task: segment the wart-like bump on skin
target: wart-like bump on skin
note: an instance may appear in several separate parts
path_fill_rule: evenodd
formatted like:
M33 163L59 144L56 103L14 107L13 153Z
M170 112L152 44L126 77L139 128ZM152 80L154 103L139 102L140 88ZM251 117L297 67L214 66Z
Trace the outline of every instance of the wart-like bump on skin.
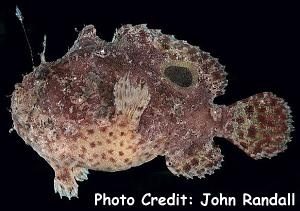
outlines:
M22 82L16 85L11 98L11 113L13 121L13 128L25 142L33 148L54 170L54 191L60 195L70 198L78 196L78 183L88 179L88 169L99 171L121 171L144 164L159 156L165 156L167 167L172 174L189 178L203 178L222 166L223 156L219 147L213 143L214 137L224 137L254 159L270 158L285 150L291 138L290 134L293 129L290 108L284 100L270 92L263 92L227 106L214 104L214 98L225 93L225 88L227 84L225 68L216 58L183 40L178 40L173 36L164 34L159 30L149 29L144 25L125 25L117 30L111 42L103 40L96 35L96 30L92 24L83 28L72 46L65 55L55 61L47 62L45 56L45 44L40 66L34 67L34 71L24 76ZM21 14L17 17L22 21Z

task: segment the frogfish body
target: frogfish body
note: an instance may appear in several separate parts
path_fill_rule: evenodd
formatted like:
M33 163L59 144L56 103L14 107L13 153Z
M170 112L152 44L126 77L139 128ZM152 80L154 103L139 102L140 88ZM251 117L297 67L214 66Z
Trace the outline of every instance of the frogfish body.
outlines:
M271 158L286 149L286 143L290 141L290 134L292 130L290 109L282 99L269 92L264 92L242 100L228 106L213 104L214 98L223 94L227 84L225 68L212 56L196 47L157 30L149 29L144 25L126 25L117 30L111 43L97 38L94 26L88 24L80 33L72 48L61 58L53 62L46 62L43 58L40 65L24 77L22 83L17 84L12 95L11 104L13 127L26 143L48 162L55 172L54 188L61 196L78 197L78 181L87 180L88 169L111 172L125 170L149 161L160 155L165 156L168 169L174 174L190 178L197 177L202 178L219 168L223 159L220 148L213 143L213 137L224 137L254 159Z

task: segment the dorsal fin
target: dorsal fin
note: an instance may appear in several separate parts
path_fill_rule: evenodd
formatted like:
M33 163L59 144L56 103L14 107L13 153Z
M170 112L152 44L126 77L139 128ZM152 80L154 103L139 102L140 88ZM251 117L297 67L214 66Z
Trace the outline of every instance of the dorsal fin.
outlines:
M125 25L116 31L112 42L120 42L131 45L135 45L139 48L142 46L146 48L151 46L162 52L162 56L166 57L163 61L167 61L167 63L171 63L181 64L179 62L188 63L196 69L198 73L198 78L200 86L206 86L203 88L207 88L212 95L212 99L217 96L224 94L227 83L226 77L227 73L224 71L225 67L219 63L217 59L213 57L208 53L201 50L197 47L190 44L183 40L177 40L174 36L170 35L163 34L160 30L152 29L148 29L144 23L143 24L134 26L130 25Z
M40 57L41 63L46 63L45 55L46 47L46 38L47 38L45 34L44 36L43 46L43 50L40 54Z

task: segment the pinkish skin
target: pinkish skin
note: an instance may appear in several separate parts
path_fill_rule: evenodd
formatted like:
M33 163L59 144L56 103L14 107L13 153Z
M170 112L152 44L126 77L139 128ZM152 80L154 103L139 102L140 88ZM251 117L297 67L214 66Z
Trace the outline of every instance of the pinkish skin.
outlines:
M213 137L224 137L255 159L266 157L269 158L286 149L286 143L290 141L291 123L290 109L283 100L268 92L258 94L228 106L214 104L212 99L224 93L227 82L225 69L215 58L184 41L177 40L172 36L162 34L159 30L148 29L145 25L126 25L117 30L112 42L106 42L97 37L95 28L91 24L82 30L73 46L66 55L54 62L44 61L29 74L25 75L21 84L17 84L12 96L12 116L15 130L36 152L48 162L55 171L54 188L61 196L77 197L78 191L77 181L87 180L88 169L114 172L140 165L153 159L159 155L165 156L168 168L174 175L182 175L188 178L198 177L203 178L207 174L211 174L220 167L223 157L219 148L213 144Z

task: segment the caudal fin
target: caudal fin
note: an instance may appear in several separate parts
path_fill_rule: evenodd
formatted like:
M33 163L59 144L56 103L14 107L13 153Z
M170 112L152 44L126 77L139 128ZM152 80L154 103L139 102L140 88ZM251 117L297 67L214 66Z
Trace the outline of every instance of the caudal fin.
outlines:
M291 111L288 105L280 98L269 92L265 92L250 97L246 99L237 102L229 106L227 111L229 119L225 126L225 137L253 158L258 159L266 157L270 158L285 150L287 148L286 144L291 140L290 134L293 129L292 122L292 116L290 115Z

